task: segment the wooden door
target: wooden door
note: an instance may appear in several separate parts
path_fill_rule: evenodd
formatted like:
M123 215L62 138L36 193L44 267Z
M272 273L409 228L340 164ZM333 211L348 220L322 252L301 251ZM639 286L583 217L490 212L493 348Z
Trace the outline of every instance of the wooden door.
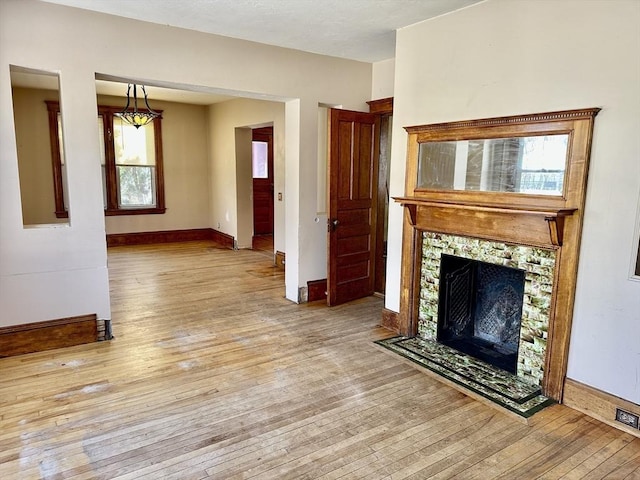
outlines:
M271 127L253 129L252 136L253 205L253 225L254 235L265 235L273 233L274 202L273 161L273 127Z
M377 168L378 146L375 140L379 122L378 116L367 113L333 109L330 113L330 123L329 136L330 140L328 165L329 173L328 246L327 301L329 305L335 305L373 294L374 290L376 214L377 202Z

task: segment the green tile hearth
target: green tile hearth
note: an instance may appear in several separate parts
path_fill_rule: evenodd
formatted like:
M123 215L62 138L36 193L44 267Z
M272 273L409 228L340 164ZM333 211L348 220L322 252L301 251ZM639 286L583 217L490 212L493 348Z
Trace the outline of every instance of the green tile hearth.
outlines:
M484 397L509 410L525 418L529 417L543 408L556 402L542 394L539 386L527 382L511 374L435 341L423 339L418 337L405 337L401 336L375 342L380 345Z

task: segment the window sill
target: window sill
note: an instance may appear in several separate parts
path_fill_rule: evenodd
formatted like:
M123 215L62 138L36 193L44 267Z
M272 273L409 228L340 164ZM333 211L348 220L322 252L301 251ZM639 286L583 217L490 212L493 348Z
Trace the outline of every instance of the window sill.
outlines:
M166 208L133 208L129 209L109 209L105 210L105 216L135 215L161 214L166 213Z
M104 210L105 216L133 215L163 214L166 213L166 208L138 208L134 209L122 209ZM56 218L68 218L69 216L67 211L55 211Z

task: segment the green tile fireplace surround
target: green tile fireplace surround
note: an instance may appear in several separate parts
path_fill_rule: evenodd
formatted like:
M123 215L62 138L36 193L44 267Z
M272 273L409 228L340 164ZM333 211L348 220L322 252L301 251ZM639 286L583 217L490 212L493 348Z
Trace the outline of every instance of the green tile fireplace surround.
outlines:
M551 309L556 255L555 250L506 243L430 232L422 232L422 258L420 272L420 287L418 311L418 337L436 342L440 280L440 256L444 254L525 270L525 285L517 365L517 377L532 384L541 386L544 373L544 365L546 354L548 329Z
M382 346L441 376L447 380L479 395L526 419L546 406L556 402L542 394L541 389L544 371L557 250L424 231L421 240L417 337L398 337L378 342ZM441 260L441 255L449 255L525 271L524 291L516 373L511 374L440 343L437 339Z

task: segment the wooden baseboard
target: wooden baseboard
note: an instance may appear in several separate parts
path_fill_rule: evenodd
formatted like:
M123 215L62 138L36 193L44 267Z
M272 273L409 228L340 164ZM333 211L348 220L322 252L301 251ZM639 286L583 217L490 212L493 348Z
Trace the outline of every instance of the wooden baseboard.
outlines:
M109 321L99 320L95 314L80 316L4 327L0 327L0 357L6 357L36 352L94 342L111 338Z
M319 279L321 280L307 281L308 302L311 302L326 299L327 297L327 279Z
M634 403L615 396L568 378L564 382L564 389L563 404L614 427L635 436L640 437L640 430L635 429L615 420L616 418L616 407L636 415L640 416L640 405Z
M274 262L276 267L283 269L285 268L285 254L284 252L276 251L275 256Z
M382 313L381 325L386 328L397 333L399 332L399 314L389 309L383 308Z
M210 235L209 239L219 244L224 247L231 249L235 249L235 241L234 237L228 234L219 231L214 229L207 229L210 231Z
M188 241L195 241L210 240L230 249L234 249L234 238L230 235L218 231L210 228L203 228L201 229L177 230L146 232L140 232L116 234L107 234L107 246L138 245L144 244L165 243Z

